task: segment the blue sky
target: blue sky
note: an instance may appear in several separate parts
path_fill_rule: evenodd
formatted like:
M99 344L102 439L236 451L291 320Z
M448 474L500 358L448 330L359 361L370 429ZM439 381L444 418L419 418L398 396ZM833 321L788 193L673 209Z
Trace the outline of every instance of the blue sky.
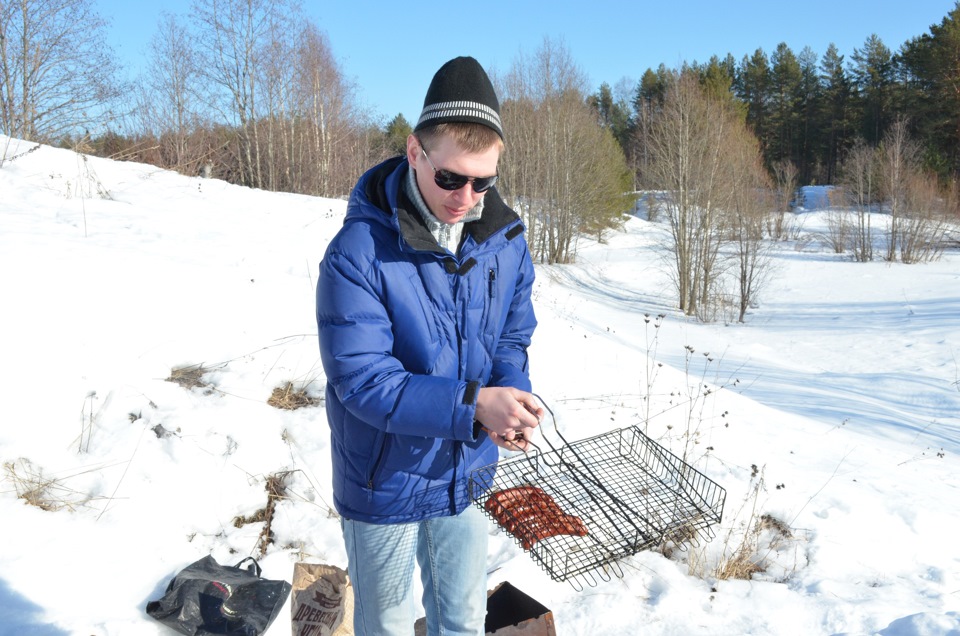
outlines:
M489 70L506 72L518 55L532 56L547 37L562 42L596 89L603 81L615 86L623 77L635 83L647 68L679 66L683 61L707 61L711 55L733 54L737 60L761 47L769 56L780 42L786 42L797 55L807 45L821 56L832 41L847 60L875 32L894 53L907 40L927 32L931 24L939 23L955 5L957 0L806 0L801 3L761 0L724 1L720 0L584 0L574 1L488 0L466 3L444 0L418 2L357 0L336 2L304 1L307 13L326 34L345 74L356 82L362 102L375 113L388 119L401 112L411 123L418 117L424 94L434 71L447 60L458 55L473 55ZM133 77L138 72L162 11L187 17L191 0L93 0L94 7L111 22L108 39Z

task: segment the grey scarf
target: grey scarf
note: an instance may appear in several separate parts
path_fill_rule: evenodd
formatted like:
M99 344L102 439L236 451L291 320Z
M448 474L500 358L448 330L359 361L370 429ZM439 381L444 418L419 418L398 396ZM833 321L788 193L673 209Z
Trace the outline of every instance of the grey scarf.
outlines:
M476 206L468 212L462 220L452 224L442 223L430 211L420 192L416 182L415 171L412 167L408 171L407 179L403 182L405 192L412 202L424 220L428 228L440 247L445 248L453 254L457 253L462 234L464 223L475 221L481 218L485 199L480 199Z

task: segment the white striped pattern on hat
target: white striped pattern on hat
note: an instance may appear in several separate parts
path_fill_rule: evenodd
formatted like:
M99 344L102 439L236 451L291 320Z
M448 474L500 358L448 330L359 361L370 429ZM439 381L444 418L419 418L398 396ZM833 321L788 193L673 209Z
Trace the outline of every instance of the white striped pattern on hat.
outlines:
M478 118L486 120L498 131L502 130L500 116L495 110L484 104L473 101L451 101L432 104L425 106L416 127L418 127L434 119L443 119L467 117Z

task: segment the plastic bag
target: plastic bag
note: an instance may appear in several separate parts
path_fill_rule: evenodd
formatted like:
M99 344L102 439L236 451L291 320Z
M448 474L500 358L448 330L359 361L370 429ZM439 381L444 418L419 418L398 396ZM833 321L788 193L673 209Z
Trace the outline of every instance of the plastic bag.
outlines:
M183 634L190 636L223 635L234 636L261 636L280 612L291 590L290 584L285 581L262 579L260 565L250 556L234 566L221 566L211 556L207 556L181 570L169 583L164 596L159 600L149 602L146 607L147 614ZM241 567L249 560L250 564L245 568Z

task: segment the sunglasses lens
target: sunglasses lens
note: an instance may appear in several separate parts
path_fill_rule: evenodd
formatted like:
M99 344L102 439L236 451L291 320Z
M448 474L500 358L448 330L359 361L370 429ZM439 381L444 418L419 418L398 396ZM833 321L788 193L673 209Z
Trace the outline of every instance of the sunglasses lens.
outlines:
M437 186L444 190L450 191L454 191L463 187L468 183L472 182L473 192L480 193L484 192L493 186L498 181L498 175L494 175L489 177L469 177L443 169L437 169L430 158L427 154L425 149L421 144L421 152L428 162L430 166L434 171L434 179Z
M435 181L438 186L444 190L453 191L461 188L471 181L471 178L442 169L435 172ZM472 185L474 192L481 193L491 188L497 182L498 176L494 176L479 178L472 178Z
M468 183L469 178L462 175L441 169L435 171L435 181L440 188L445 190L452 191L459 189Z
M472 186L474 191L478 193L484 192L492 187L498 181L498 175L481 178L474 178Z

